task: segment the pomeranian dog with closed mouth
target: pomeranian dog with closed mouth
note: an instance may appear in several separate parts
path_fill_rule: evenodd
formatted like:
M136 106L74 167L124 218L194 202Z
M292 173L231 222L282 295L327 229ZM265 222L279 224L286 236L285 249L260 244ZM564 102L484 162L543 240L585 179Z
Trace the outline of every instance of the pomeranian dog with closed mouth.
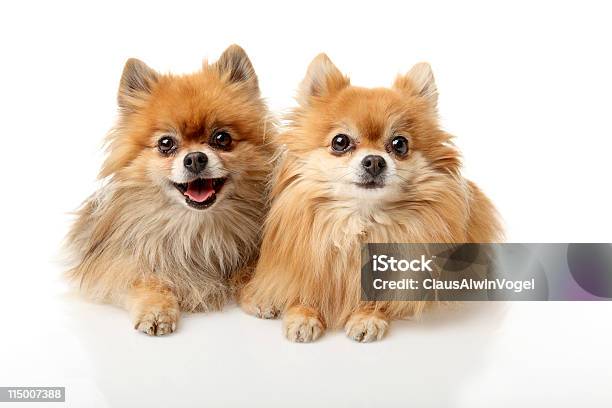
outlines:
M204 63L201 71L187 75L159 74L137 59L129 59L125 66L118 91L119 121L108 137L108 155L100 174L105 184L80 208L67 240L75 264L67 274L89 297L125 307L131 315L136 329L151 335L163 335L175 331L181 311L206 311L219 309L234 292L235 284L241 283L258 255L261 227L266 209L265 188L269 173L269 154L265 141L273 129L267 109L260 96L258 81L251 62L242 48L235 45L228 48L214 64Z
M320 54L310 65L298 93L299 106L289 116L287 130L278 136L277 143L284 150L271 187L271 208L265 225L260 256L254 276L241 293L241 306L249 313L268 319L282 312L284 332L288 339L297 342L310 342L321 336L326 328L343 327L350 338L361 343L382 339L391 320L411 317L419 314L428 302L365 302L360 300L360 248L363 243L412 243L495 242L503 237L495 208L478 187L460 175L460 156L451 142L451 136L439 128L437 114L437 89L430 66L425 63L416 64L406 75L398 76L391 88L368 89L352 86L326 55Z

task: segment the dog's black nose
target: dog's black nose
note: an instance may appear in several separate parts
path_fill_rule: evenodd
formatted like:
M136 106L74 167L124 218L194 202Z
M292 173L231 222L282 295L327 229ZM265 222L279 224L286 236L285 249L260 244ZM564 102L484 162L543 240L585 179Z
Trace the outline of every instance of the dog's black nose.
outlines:
M186 155L184 159L184 167L189 171L194 174L198 174L207 166L208 159L205 153L199 152L193 152Z
M376 155L369 155L364 157L361 163L363 167L369 174L373 176L377 176L383 172L386 166L385 160L382 156Z

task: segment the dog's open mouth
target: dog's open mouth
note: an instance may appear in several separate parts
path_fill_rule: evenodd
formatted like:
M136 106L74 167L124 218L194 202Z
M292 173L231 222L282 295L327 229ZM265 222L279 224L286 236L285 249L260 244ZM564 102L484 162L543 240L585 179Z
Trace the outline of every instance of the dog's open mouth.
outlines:
M173 183L176 188L185 196L186 203L193 208L198 209L204 209L209 207L215 202L217 195L221 190L226 181L226 178L209 178L207 179L199 178L187 183Z
M358 183L355 183L357 186L366 189L374 189L381 188L385 187L385 183L382 181L375 181L370 181Z

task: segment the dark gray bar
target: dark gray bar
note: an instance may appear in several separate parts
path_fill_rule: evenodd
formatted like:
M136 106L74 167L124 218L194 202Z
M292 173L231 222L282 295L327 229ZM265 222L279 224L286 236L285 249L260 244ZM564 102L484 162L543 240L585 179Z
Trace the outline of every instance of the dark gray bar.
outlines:
M423 243L415 244L371 244L363 245L362 254L361 284L363 301L476 301L491 300L564 301L568 300L591 301L612 300L612 243L548 243L454 244Z
M65 402L65 387L0 387L0 403L3 402Z

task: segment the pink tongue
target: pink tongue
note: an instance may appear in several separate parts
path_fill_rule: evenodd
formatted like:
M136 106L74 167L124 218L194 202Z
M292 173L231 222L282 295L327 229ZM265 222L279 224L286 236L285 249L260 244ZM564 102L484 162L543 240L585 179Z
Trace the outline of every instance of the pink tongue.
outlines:
M210 198L214 194L214 190L212 187L212 180L208 179L203 183L189 183L188 188L185 192L184 195L188 197L193 201L198 202L203 202Z

